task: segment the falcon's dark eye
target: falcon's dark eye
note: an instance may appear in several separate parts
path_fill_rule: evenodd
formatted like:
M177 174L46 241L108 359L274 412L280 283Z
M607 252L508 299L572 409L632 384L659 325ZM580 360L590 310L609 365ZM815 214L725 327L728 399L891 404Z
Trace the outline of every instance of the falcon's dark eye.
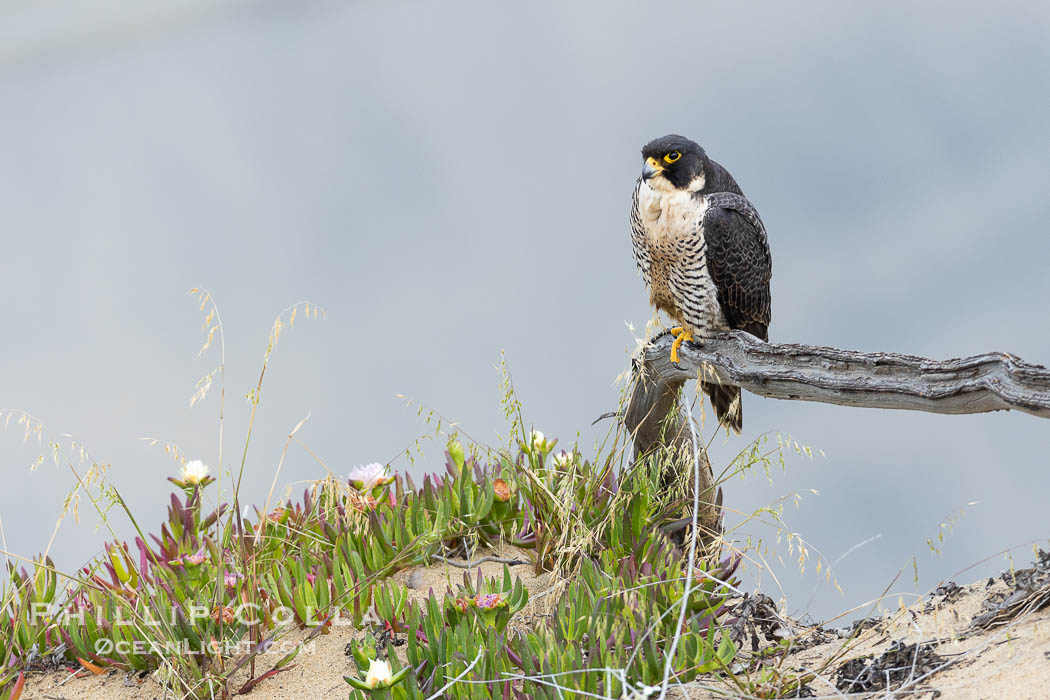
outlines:
M672 151L664 156L664 160L668 163L673 163L677 161L682 155L677 151Z

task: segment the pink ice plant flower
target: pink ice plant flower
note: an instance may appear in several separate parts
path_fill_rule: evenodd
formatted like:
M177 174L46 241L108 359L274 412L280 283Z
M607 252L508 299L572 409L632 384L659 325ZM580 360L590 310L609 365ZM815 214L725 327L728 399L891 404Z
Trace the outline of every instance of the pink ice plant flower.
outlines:
M494 593L490 594L480 594L474 596L474 601L477 607L485 609L494 609L502 602L502 598L499 594Z
M359 490L368 490L388 483L393 480L388 474L388 466L380 463L371 463L364 465L359 465L350 470L349 477L349 483Z
M199 550L192 555L184 557L185 562L190 564L197 565L204 563L207 558L205 551L205 547L201 546Z

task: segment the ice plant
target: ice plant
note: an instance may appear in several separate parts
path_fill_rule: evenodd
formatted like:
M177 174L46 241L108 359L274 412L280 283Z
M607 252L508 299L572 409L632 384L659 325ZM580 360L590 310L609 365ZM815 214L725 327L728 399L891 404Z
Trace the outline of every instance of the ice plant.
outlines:
M209 467L199 460L192 460L184 465L181 474L181 479L188 484L198 484L208 476Z
M547 442L543 433L537 430L533 430L530 435L530 444L533 450L543 452L547 446Z
M395 478L389 475L387 465L379 463L372 463L357 466L350 470L348 481L357 491L368 492L390 484Z
M198 486L202 487L206 486L214 481L213 477L209 476L209 467L200 460L191 460L183 465L178 478L169 477L169 481L175 484L189 493Z
M216 606L211 613L212 618L216 624L228 624L232 624L235 619L235 614L232 608L225 606L220 607Z
M206 549L203 545L194 554L183 557L184 563L188 564L199 565L205 562L207 558Z
M450 440L447 447L448 455L452 462L458 470L462 470L465 464L466 456L462 443L458 440Z
M405 678L410 670L411 666L406 666L393 673L387 661L376 659L366 659L360 651L356 650L354 656L359 668L363 667L363 661L368 660L368 670L363 680L344 675L344 680L354 688L371 694L376 697L390 697L389 689Z
M361 512L366 512L374 509L379 502L371 493L362 494L351 492L347 498L347 504L354 509Z
M556 468L563 469L568 467L572 460L572 456L569 452L562 450L553 457L553 464Z
M464 574L463 584L454 592L450 589L445 598L446 614L450 623L455 624L462 618L474 620L474 624L480 623L481 627L491 627L502 633L512 616L524 607L528 599L528 595L519 579L512 581L509 568L504 564L503 577L484 578L479 569L476 581L472 580L468 574Z
M224 584L229 589L235 588L240 579L244 576L238 572L227 569L224 572Z
M509 486L506 481L500 478L496 478L493 482L494 497L498 502L503 503L507 502L511 496L511 492Z
M497 614L502 608L506 608L508 604L506 599L498 593L489 593L485 594L478 594L473 597L472 602L476 608L480 619L490 626L497 626ZM503 624L498 626L502 628Z
M365 683L371 690L381 685L386 688L392 678L389 666L384 660L372 659L365 679Z

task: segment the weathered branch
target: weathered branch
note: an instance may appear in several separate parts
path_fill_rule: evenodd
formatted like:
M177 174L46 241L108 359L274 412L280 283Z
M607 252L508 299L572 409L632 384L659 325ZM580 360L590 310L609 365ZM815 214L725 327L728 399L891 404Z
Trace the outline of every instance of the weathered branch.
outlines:
M668 477L691 473L693 458L686 414L677 400L685 381L697 378L740 386L753 393L770 398L816 401L838 405L960 414L1012 409L1050 419L1050 370L1005 353L989 353L969 358L940 361L892 353L866 353L825 347L766 343L743 331L719 333L700 344L684 343L678 367L670 362L671 336L666 334L655 338L635 361L635 385L621 420L633 438L635 460L666 450L675 466ZM721 490L712 491L712 469L705 453L700 455L702 499L705 504L699 516L702 537L709 542L721 529Z
M848 406L925 411L946 414L966 414L1002 410L1015 410L1050 419L1050 369L1029 363L1007 353L993 352L968 358L939 361L894 353L848 351L829 347L766 343L742 331L719 333L700 344L684 343L678 368L669 361L671 337L665 334L653 340L644 352L644 365L663 384L678 384L699 375L706 380L738 385L751 392L769 398L813 401Z

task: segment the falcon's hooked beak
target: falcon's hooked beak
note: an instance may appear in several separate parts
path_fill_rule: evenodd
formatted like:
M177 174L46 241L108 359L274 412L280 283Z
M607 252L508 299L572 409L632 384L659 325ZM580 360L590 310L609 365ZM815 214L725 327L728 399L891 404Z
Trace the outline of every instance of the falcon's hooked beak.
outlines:
M653 157L649 157L644 164L642 174L642 179L647 181L662 172L664 169L657 159Z

